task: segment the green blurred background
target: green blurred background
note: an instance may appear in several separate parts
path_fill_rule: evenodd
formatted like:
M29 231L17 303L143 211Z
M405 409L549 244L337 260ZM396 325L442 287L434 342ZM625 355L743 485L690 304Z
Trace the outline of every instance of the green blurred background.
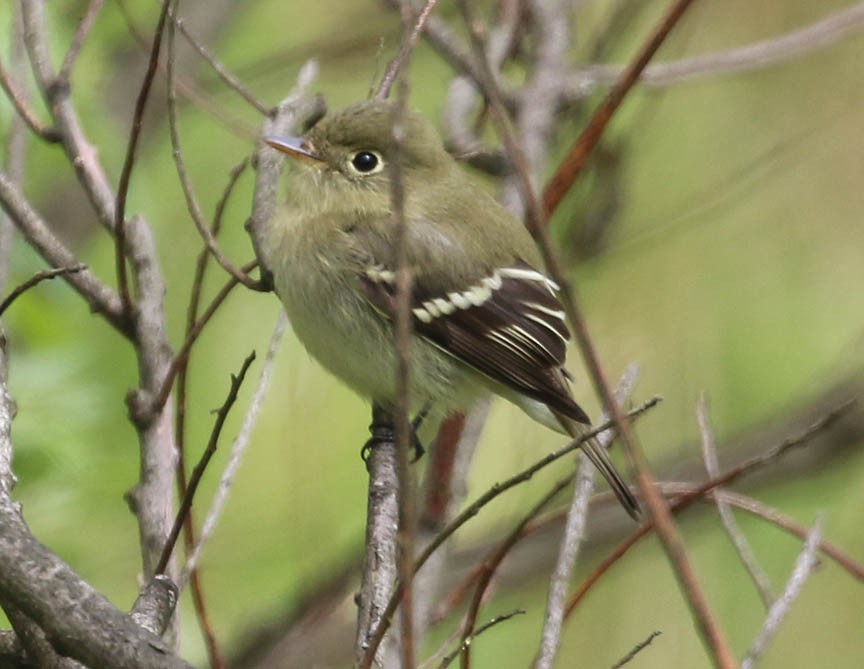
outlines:
M644 370L635 399L662 393L666 401L639 424L640 438L658 475L700 477L695 402L706 391L721 445L772 424L785 424L840 383L860 382L864 283L864 33L855 33L822 50L767 69L634 93L615 119L603 145L614 165L595 164L554 220L554 237L568 260L604 364L612 377L633 360ZM51 282L22 297L4 320L11 358L11 389L20 407L14 430L18 498L36 535L121 608L129 608L137 590L137 528L121 497L137 481L137 440L127 420L123 396L137 382L133 352L61 282ZM322 372L289 334L279 356L274 382L222 522L203 560L203 576L216 633L228 656L263 625L287 617L299 600L358 556L363 543L366 475L357 456L369 418L366 405ZM302 63L314 56L321 67L316 89L334 108L365 97L399 42L399 17L374 1L259 1L185 4L189 24L259 97L272 105L288 92ZM568 625L559 666L607 667L655 629L664 632L632 665L646 668L710 666L669 568L655 540L631 552L598 586ZM133 39L117 3L108 2L74 72L73 97L92 140L116 183L146 53ZM171 159L164 108L164 80L158 79L127 211L144 213L154 228L167 281L166 303L173 342L180 343L193 261L201 243L188 216ZM864 667L864 589L829 561L822 561L764 658L762 667ZM864 558L864 457L855 431L852 443L747 487L749 492L809 526L819 512L825 513L825 536L859 559ZM274 296L237 290L201 339L191 364L190 458L202 450L229 378L252 348L263 354L280 307ZM205 211L212 211L233 165L250 153L261 119L199 60L184 54L180 66L223 115L250 133L235 132L195 101L182 104L180 126L187 162ZM697 2L658 57L665 61L739 46L804 26L846 6L841 1ZM712 511L702 508L682 516L682 529L701 581L737 653L742 654L754 638L766 613ZM85 261L106 281L113 275L113 245L95 223L58 148L33 142L28 147L26 192ZM537 647L548 572L535 568L533 577L512 578L485 607L483 619L521 606L528 613L489 633L474 646L476 667L526 667ZM498 401L477 452L468 499L559 445L559 438ZM499 536L566 469L563 463L497 501L457 536L456 546L467 549ZM411 105L437 119L453 72L422 42L411 63ZM801 544L774 528L742 516L741 522L777 592L788 576ZM603 46L606 62L624 62L668 3L635 3L626 29ZM243 225L250 207L252 176L245 175L230 203L222 245L239 264L253 256ZM584 62L608 14L607 3L591 2L576 15L574 63ZM87 3L75 1L48 8L56 57L61 58ZM42 262L18 240L12 251L12 286L42 267ZM577 571L577 582L627 527L615 525L589 546ZM195 663L204 663L203 646L185 598L183 654ZM124 3L133 22L149 36L159 6L142 0ZM603 243L587 254L578 241L599 214L599 199L607 204ZM573 350L576 393L592 414L599 408ZM224 447L212 463L197 500L205 509L226 456ZM252 384L247 384L223 435L234 436ZM586 118L576 109L562 131L561 151ZM319 666L345 666L322 646ZM12 109L3 98L0 116L5 133ZM551 548L537 547L537 564L549 564ZM8 35L9 4L0 5L3 35ZM224 279L211 271L207 290L214 293ZM446 1L438 11L456 17ZM774 441L747 441L765 449Z

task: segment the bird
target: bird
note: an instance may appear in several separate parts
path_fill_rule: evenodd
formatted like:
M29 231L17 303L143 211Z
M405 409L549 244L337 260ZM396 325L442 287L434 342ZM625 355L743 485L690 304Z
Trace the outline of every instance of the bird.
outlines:
M419 113L384 100L366 100L326 114L301 137L266 136L263 142L294 159L284 201L262 230L261 254L298 340L322 366L376 406L394 407L397 395L397 357L394 344L397 255L390 175L394 159L399 161L404 197L405 244L412 281L410 304L413 333L410 350L411 379L410 398L416 407L432 407L440 415L470 407L479 397L493 393L512 402L543 425L576 439L592 427L589 417L573 398L565 365L570 334L556 284L544 272L540 255L526 227L470 176L446 150L436 128ZM592 437L580 446L609 484L628 515L638 520L641 507L602 446ZM392 137L398 113L403 138L398 147Z

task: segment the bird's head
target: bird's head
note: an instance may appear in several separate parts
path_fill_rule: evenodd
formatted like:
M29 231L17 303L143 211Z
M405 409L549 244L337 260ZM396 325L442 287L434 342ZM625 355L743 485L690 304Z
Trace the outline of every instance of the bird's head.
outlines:
M355 200L390 201L390 165L397 150L393 137L396 109L394 103L385 101L365 101L328 114L302 137L265 137L264 141L270 146L291 156L299 167L296 174L294 188L321 202L331 198ZM444 169L452 162L433 126L415 112L407 111L400 118L405 137L398 149L405 181L436 179L436 171Z

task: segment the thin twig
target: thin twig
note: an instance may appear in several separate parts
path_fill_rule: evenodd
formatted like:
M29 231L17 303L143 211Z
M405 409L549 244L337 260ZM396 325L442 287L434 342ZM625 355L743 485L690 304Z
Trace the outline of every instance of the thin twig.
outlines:
M562 491L575 479L575 473L556 482L551 488L520 520L512 529L491 556L487 556L482 562L480 573L474 595L469 605L463 630L461 649L461 669L470 669L471 649L470 643L466 643L472 634L484 595L493 577L503 560L510 552L522 535L525 527L533 519Z
M411 387L410 361L412 332L411 298L413 277L408 258L408 239L405 209L405 189L402 160L406 133L404 121L408 99L407 73L395 67L392 75L398 78L397 103L393 106L392 153L390 163L390 189L394 236L394 249L396 256L395 337L394 345L397 359L396 384L397 395L394 410L394 418L398 491L398 522L396 559L399 578L404 585L401 598L399 647L402 667L415 667L413 584L413 571L416 507L415 484L410 461L411 437L412 429L409 416L411 401L410 393ZM412 36L415 43L420 31L419 26L410 31L412 16L410 10L403 12L403 46L400 51L402 67L407 68L410 58ZM435 0L430 0L426 7L431 10Z
M423 31L427 40L440 56L458 72L475 80L479 80L478 68L469 51L452 29L443 20L436 16L430 16L423 27ZM391 7L401 7L401 3L407 0L386 0Z
M556 113L560 106L563 78L571 48L571 3L566 0L532 0L529 5L538 40L533 61L529 67L530 77L521 91L527 103L520 105L515 115L515 121L524 154L532 188L535 192L547 167L549 141L558 120ZM512 192L510 209L519 211L521 217L519 189L515 181L519 179L519 175L512 175L508 191Z
M60 135L55 129L42 122L31 108L27 97L19 90L18 86L3 64L2 56L0 58L0 84L19 116L33 133L45 140L52 143L60 142Z
M210 66L217 75L229 88L237 93L261 114L266 116L270 114L271 110L244 86L238 77L233 74L200 40L196 38L186 26L184 21L173 9L169 15L172 21L193 48Z
M42 256L49 265L56 267L74 267L81 264L72 252L54 234L49 225L32 206L17 183L4 171L0 169L0 202L11 220L31 246ZM108 322L127 338L132 336L130 324L123 314L119 296L110 288L99 280L88 268L82 271L63 275L65 280L81 295L94 312L102 314Z
M389 95L390 91L400 72L406 68L411 54L438 0L426 0L426 4L417 16L412 29L407 30L401 41L400 51L394 59L390 61L374 98L381 100L386 99ZM409 0L397 0L403 17L403 24L407 24L406 30L413 16L413 11Z
M474 630L474 632L462 641L457 649L443 658L439 665L439 669L446 669L461 652L464 648L473 643L475 639L488 630L497 625L519 615L523 615L527 612L522 609L516 609L508 613L502 614L491 619L487 622Z
M188 368L192 349L179 368L177 375L175 425L175 440L177 444L177 476L178 498L183 499L186 495L187 487L186 456L186 405ZM211 664L211 669L221 669L224 665L209 616L200 571L196 569L190 573L191 593L196 614ZM187 310L186 331L184 339L188 340L197 320L206 270L212 256L206 246L200 252L196 262ZM217 204L213 219L212 232L215 237L221 228L225 209L239 179L249 162L245 159L231 170L228 182ZM184 524L184 545L187 557L193 551L196 543L194 518L191 508Z
M671 511L677 513L687 508L710 492L719 487L728 485L742 476L767 465L781 457L794 448L806 445L816 436L831 426L854 406L856 400L849 400L831 411L798 434L785 440L776 446L731 468L719 476L700 484L688 484L685 491L672 493L678 495L670 503ZM588 592L611 567L641 539L649 534L654 528L654 519L650 519L629 537L624 540L597 566L568 600L565 612L565 620ZM842 562L838 560L844 567L860 579L864 579L864 566L850 569L849 560ZM836 560L835 553L829 553L826 549L826 553ZM790 531L795 532L781 523L776 523ZM735 503L733 497L728 496L729 503Z
M614 114L627 94L639 78L642 72L677 23L694 0L676 0L655 28L638 53L621 73L615 84L592 116L588 124L576 140L565 158L547 184L543 194L543 209L547 217L551 216L584 167L591 152Z
M40 93L51 111L54 128L60 139L69 163L73 168L102 226L113 233L115 218L115 193L99 157L98 151L85 134L79 115L71 99L69 86L58 86L56 73L52 65L52 55L49 43L44 0L28 0L20 3L24 25L24 39ZM129 312L123 311L124 316Z
M232 444L228 460L202 526L197 544L183 568L177 585L182 592L188 582L189 574L196 568L205 547L217 525L232 487L233 482L249 443L268 389L276 355L287 325L287 317L281 312L275 325L263 364L260 377L239 431Z
M784 514L750 497L723 489L721 492L711 493L722 498L725 502L771 523L786 531L802 540L806 539L808 533L807 529ZM820 543L819 550L843 569L851 576L859 581L864 582L864 565L832 543L823 539Z
M703 497L695 498L690 496L698 489L704 488L692 483L676 483L664 482L659 484L664 494L672 499L671 508L675 514L688 508L695 502L711 503L711 498L719 497L726 503L767 521L803 541L808 536L808 530L778 511L750 497L723 489L713 489L703 493ZM652 525L642 527L624 541L600 563L567 602L565 618L569 617L575 607L607 571L642 538L649 535ZM821 540L818 550L858 581L864 582L864 564L860 563L829 541ZM460 605L470 587L479 576L479 568L475 568L443 599L444 603L435 614L435 620L440 621L451 610ZM565 510L559 510L527 527L525 533L534 532L553 523L560 523L565 515ZM594 497L594 501L599 502L605 497L612 500L611 492Z
M220 103L214 96L201 89L193 80L177 75L177 91L188 101L211 116L231 133L247 142L255 141L257 137L254 127L228 112L225 106ZM144 52L149 52L149 40L138 27L130 13L124 0L113 0L120 11L128 31L135 42ZM159 69L163 74L165 70L164 64L160 63Z
M425 546L433 540L462 506L468 490L467 480L471 469L471 463L492 403L491 397L487 396L476 402L467 414L451 414L441 425L435 438L435 447L431 449L424 477L421 510L418 516L417 545ZM432 624L442 582L450 572L449 555L447 550L437 550L414 576L415 602L415 628L418 638L422 638ZM442 645L440 652L423 663L429 666L446 653L449 643Z
M203 330L228 296L239 283L235 277L229 276L225 284L216 295L189 331L181 347L177 352L162 381L159 391L154 397L147 410L152 415L160 411L170 396L176 376L179 372L189 354L190 350L201 334ZM252 261L240 269L248 272L256 266L256 262Z
M239 390L245 378L246 373L256 356L254 350L244 361L239 372L236 376L232 373L229 392L222 406L217 410L217 414L208 443L190 478L186 493L178 510L175 520L165 544L161 557L155 570L156 575L164 573L185 520L186 516L190 510L198 487L211 458L215 454L221 432L230 409L236 401Z
M729 507L718 494L722 489L716 488L714 497L721 520L723 526L730 538L741 561L754 583L766 609L770 608L774 600L767 575L761 568L746 538L737 523ZM697 404L697 415L701 436L703 459L708 477L713 478L719 475L720 471L713 430L711 426L707 399L703 393Z
M652 643L655 638L661 635L661 631L654 631L644 640L638 644L629 652L612 666L611 669L618 669L631 661L638 654Z
M259 290L261 286L260 282L254 279L233 264L223 253L205 220L192 183L186 168L184 155L180 142L177 113L175 78L175 37L174 22L169 22L167 29L167 52L166 66L169 133L173 150L172 154L180 181L189 213L200 235L218 263L232 276L245 286L253 290ZM179 0L173 0L175 9L179 6Z
M6 136L5 148L2 158L2 167L12 182L18 184L24 180L28 138L27 125L19 115L11 115ZM5 293L10 276L10 266L16 229L5 209L0 205L0 294ZM25 69L26 57L23 41L23 27L20 14L20 8L14 4L9 28L10 32L10 58L12 71L19 76ZM0 364L0 383L4 380L3 364Z
M80 272L86 270L87 266L83 264L79 264L71 267L62 267L38 272L12 290L8 296L0 302L0 318L19 296L43 281L53 279L59 276Z
M143 122L143 117L152 84L156 74L161 46L170 0L165 0L158 19L146 72L136 100L128 143L117 192L114 222L115 244L115 261L119 292L124 314L131 313L131 301L126 263L126 232L125 209L137 147L140 138Z
M91 0L89 5L77 28L70 46L63 61L57 76L58 83L69 84L72 69L80 51L104 3L104 0Z
M540 647L534 666L538 669L550 669L554 661L560 645L564 606L573 571L585 532L590 498L593 492L596 471L585 454L581 453L573 498L567 514L564 532L560 544L556 564L551 577ZM626 403L637 381L639 370L638 365L629 365L625 370L616 389L616 401L620 404ZM615 437L612 431L607 431L598 436L597 443L603 448L608 448ZM608 420L608 416L603 416L602 421Z
M784 590L771 607L762 629L741 663L741 669L752 669L758 659L764 652L767 646L776 634L780 625L794 602L817 563L816 553L821 537L823 518L820 514L817 518L808 536L803 549L797 558L791 575Z
M649 64L640 75L639 81L640 85L660 87L673 86L699 79L753 71L765 68L800 57L833 44L850 34L864 27L864 3L858 3L832 14L812 24L780 36L754 42L744 46L717 53L711 53L671 62ZM565 84L565 95L572 101L583 98L597 86L613 83L621 77L622 68L610 65L594 65L583 69L569 76Z

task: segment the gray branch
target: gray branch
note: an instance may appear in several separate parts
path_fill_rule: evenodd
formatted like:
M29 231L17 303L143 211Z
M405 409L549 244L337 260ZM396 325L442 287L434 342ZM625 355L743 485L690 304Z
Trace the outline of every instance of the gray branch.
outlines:
M550 586L539 654L535 665L536 669L551 669L560 645L561 631L571 577L585 533L589 501L594 489L596 470L585 455L579 451L579 471L576 479L573 499L566 519L565 528ZM616 402L623 405L628 399L636 383L640 371L638 365L631 364L624 370L615 393ZM608 448L615 436L614 430L610 429L597 436L597 441L601 447ZM603 415L601 422L609 420L608 415Z
M391 440L378 444L369 451L367 462L369 481L365 553L362 571L362 583L357 597L358 611L357 637L355 644L356 662L361 662L382 619L382 615L391 597L397 577L397 558L396 554L398 521L398 484L395 441ZM375 666L395 667L397 642L391 626L391 631L383 640L376 653Z
M648 86L666 87L697 80L758 70L803 56L813 51L827 47L848 35L864 27L864 3L859 3L828 16L820 21L778 37L763 40L723 52L707 54L674 62L649 64L640 77L640 83ZM564 85L565 94L570 101L577 101L585 98L599 86L612 85L619 77L623 68L615 65L595 65L569 75Z
M92 205L101 224L108 230L113 229L115 210L115 196L106 174L99 160L97 148L89 142L77 113L72 103L68 83L59 80L57 71L52 64L45 18L45 0L21 0L23 13L25 42L39 89L52 114L55 125L68 159Z
M12 222L31 245L51 267L70 267L82 264L79 260L51 231L48 225L31 205L17 183L5 172L0 169L0 203ZM119 297L115 291L104 284L89 270L64 275L64 279L83 297L93 311L102 315L113 325L122 332L127 332L128 328L122 316L122 310Z
M33 537L10 493L12 474L7 455L11 455L11 421L14 414L14 407L4 379L0 379L0 475L0 604L15 617L31 638L33 646L48 654L47 643L55 651L87 666L121 669L172 669L189 668L187 664L175 656L161 639L138 626L132 618L117 609L61 560ZM48 666L69 667L69 663L57 661ZM0 351L0 366L5 367L5 352ZM39 642L43 633L46 644Z
M816 553L820 544L823 518L820 514L816 520L812 529L808 535L803 548L797 559L791 575L783 592L771 607L762 629L741 664L741 669L751 669L776 634L780 625L794 602L817 563Z
M774 600L767 574L761 569L750 545L734 518L729 504L725 502L720 494L724 490L718 487L714 492L714 497L723 526L730 538L745 568L756 586L766 608L770 608ZM697 416L700 428L704 463L709 477L714 478L720 475L720 470L713 430L711 426L707 400L703 394L697 405Z
M58 651L88 666L111 667L115 669L172 668L188 668L187 664L175 656L162 640L139 627L129 616L121 612L75 573L61 560L33 538L11 498L5 493L0 493L0 599L17 607L40 627Z

